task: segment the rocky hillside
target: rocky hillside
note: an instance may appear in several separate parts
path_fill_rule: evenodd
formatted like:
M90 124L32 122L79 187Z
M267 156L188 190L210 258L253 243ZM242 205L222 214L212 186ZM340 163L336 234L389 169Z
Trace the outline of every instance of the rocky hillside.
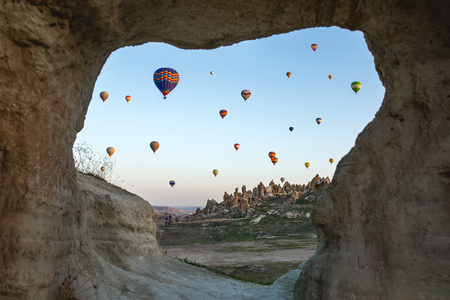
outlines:
M242 217L251 217L257 215L257 207L264 206L264 201L275 198L285 200L281 203L285 205L293 204L303 196L306 196L315 191L320 191L325 189L331 181L328 177L322 178L317 174L312 180L305 185L295 184L291 184L286 181L283 185L277 184L272 180L267 187L262 182L251 190L247 190L245 185L242 186L240 193L238 187L233 194L224 193L223 200L221 203L217 203L214 199L208 200L204 209L197 208L196 215L204 214L205 215L209 214L220 215L227 217L237 218Z

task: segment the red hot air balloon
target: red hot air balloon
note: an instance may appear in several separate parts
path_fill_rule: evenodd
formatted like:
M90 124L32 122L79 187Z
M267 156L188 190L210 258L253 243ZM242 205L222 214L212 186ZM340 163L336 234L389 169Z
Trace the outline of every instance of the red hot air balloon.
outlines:
M317 44L312 44L311 47L313 51L317 51L315 50L319 47L318 46Z
M131 98L130 94L129 96L128 94L125 98L125 99L127 102L128 104L130 102Z
M222 111L221 109L219 113L222 118L223 119L227 114L227 110L222 109Z
M292 74L291 72L287 72L286 75L289 79L290 78Z
M236 151L240 148L240 144L238 143L236 143L235 142L234 147L236 150Z

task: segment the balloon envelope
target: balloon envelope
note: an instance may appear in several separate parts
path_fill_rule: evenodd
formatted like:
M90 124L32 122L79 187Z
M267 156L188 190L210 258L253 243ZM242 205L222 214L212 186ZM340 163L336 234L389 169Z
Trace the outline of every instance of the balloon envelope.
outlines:
M334 160L333 158L330 158L329 161L331 164L335 161Z
M105 171L105 167L101 167L101 171Z
M179 81L179 75L177 71L173 69L169 68L160 68L155 71L153 78L155 84L164 96L164 100L168 94L176 87Z
M213 172L214 176L217 176L219 172L217 169L214 169Z
M169 183L172 187L175 185L175 181L174 180L170 180Z
M274 165L278 162L278 158L277 157L273 157L271 160Z
M307 162L305 164L306 168L309 168L310 164L311 163Z
M328 75L328 77L330 80L334 77L332 75Z
M289 127L289 129L291 132L295 129L293 127Z
M125 98L125 100L128 102L126 103L130 102L131 98L131 96L127 95Z
M245 101L251 96L251 94L250 90L242 90L241 95Z
M289 79L290 78L292 74L291 72L287 72L286 75Z
M319 47L318 46L317 44L312 44L311 47L313 51L317 51L315 50Z
M320 118L316 118L316 121L319 126L322 121L322 119Z
M282 178L280 179L282 183L286 180L285 179L284 177L280 177Z
M235 142L234 147L236 150L236 151L240 148L240 144L238 143L236 143Z
M270 151L268 154L271 159L276 156L276 153L274 151Z
M222 118L223 119L227 114L227 110L222 109L222 111L221 109L219 113Z
M109 95L106 91L102 91L100 94L100 98L104 101L103 102L109 97Z
M106 150L106 151L110 157L115 153L115 148L112 147L108 147Z
M156 152L160 145L157 141L152 141L150 144L150 148L152 149L154 153Z
M361 89L362 85L360 82L356 81L354 81L353 83L352 81L351 87L354 92L355 90L355 94Z
M211 71L210 74L213 75L214 73L215 72Z

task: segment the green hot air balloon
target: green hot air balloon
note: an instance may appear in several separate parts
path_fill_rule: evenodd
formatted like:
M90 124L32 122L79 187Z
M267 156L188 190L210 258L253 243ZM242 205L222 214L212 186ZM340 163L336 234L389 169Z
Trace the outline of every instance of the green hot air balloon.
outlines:
M352 82L351 86L352 90L356 93L355 94L361 89L362 85L360 82L356 81L355 81L353 82Z

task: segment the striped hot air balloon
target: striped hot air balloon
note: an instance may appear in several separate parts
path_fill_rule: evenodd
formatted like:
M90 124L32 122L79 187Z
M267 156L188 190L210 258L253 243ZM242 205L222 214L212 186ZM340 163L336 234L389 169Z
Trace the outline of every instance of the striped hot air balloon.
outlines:
M250 90L245 90L247 89L243 90L242 89L241 95L245 101L251 96L251 94Z
M274 151L270 151L268 154L271 159L276 156L276 153Z
M357 94L357 92L361 89L362 85L360 82L356 81L355 81L353 82L352 82L351 86L352 90L356 93L355 94Z
M175 181L174 180L170 180L169 183L173 189L174 184L175 186Z
M150 144L150 148L152 149L154 153L156 152L160 145L159 142L155 141L152 141Z
M179 75L177 71L173 69L169 68L160 68L155 71L153 79L154 79L154 83L164 96L164 100L166 97L177 85L179 81Z
M222 111L221 109L219 113L222 118L223 119L227 114L227 110L222 109Z
M271 160L274 165L278 162L278 158L277 157L273 157Z

